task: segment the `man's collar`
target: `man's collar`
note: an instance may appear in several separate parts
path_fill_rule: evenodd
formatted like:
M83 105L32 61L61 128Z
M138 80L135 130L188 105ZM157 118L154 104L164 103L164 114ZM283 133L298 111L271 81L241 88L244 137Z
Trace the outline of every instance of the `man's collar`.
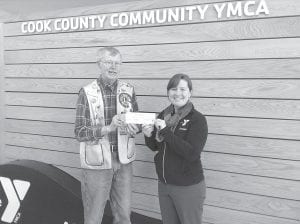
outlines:
M103 87L106 88L108 87L109 88L112 90L114 90L116 87L118 83L118 79L117 79L111 84L105 80L100 76L97 80L97 83L98 85Z

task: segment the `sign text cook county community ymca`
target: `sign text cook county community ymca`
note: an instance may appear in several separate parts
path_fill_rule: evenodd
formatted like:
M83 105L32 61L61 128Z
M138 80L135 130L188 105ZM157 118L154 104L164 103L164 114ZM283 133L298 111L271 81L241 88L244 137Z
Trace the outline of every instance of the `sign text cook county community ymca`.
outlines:
M54 32L78 30L84 30L110 28L127 27L133 26L163 24L177 22L197 22L213 16L217 19L246 16L247 17L252 17L262 15L269 15L269 10L265 0L252 0L250 1L240 1L221 3L198 5L193 5L180 7L156 9L150 10L126 12L98 15L94 15L74 17L31 21L23 22L21 26L22 33L29 33Z

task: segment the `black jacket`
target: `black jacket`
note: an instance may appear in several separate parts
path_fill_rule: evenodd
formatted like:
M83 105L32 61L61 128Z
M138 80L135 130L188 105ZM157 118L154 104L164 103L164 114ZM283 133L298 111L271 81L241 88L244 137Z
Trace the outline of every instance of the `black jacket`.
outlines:
M205 143L206 143L208 131L206 119L202 114L193 108L187 116L180 120L173 134L169 127L166 127L159 132L164 138L164 142L157 142L155 138L156 132L158 130L154 130L151 137L145 137L146 144L152 151L158 151L154 158L157 173L159 180L165 183L174 185L185 186L196 184L204 179L202 164L200 159L200 155L203 150ZM157 118L162 119L163 113L162 111Z

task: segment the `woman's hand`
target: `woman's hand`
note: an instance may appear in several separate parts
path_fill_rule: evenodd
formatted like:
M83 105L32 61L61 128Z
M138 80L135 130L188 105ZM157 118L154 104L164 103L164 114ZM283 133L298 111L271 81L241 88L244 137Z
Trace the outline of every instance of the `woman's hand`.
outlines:
M156 119L154 124L157 129L160 130L166 127L166 124L164 120L160 119Z
M143 125L142 127L142 131L145 136L147 137L151 137L152 133L154 129L154 125Z

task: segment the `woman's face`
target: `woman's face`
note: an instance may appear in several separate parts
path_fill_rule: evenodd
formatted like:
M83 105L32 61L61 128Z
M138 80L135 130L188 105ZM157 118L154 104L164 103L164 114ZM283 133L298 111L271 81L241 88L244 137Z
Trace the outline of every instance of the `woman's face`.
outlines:
M189 89L187 81L181 79L177 86L170 89L169 88L168 95L169 99L172 104L173 104L175 108L179 108L183 106L187 103L191 96L191 92Z

